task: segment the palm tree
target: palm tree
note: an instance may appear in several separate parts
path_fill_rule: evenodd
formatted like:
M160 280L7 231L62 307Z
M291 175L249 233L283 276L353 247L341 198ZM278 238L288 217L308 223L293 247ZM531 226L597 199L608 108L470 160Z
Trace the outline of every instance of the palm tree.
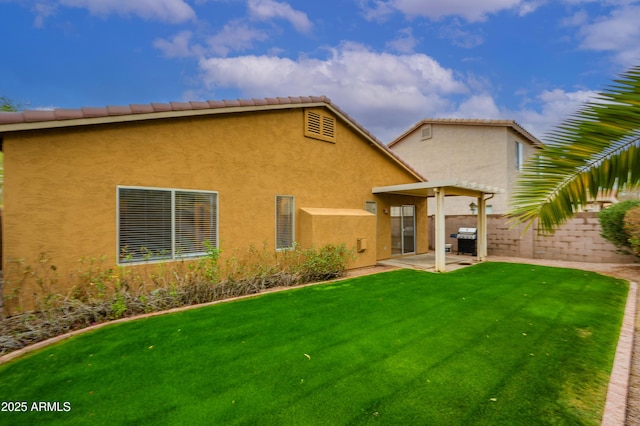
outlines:
M538 233L545 234L550 233L572 216L581 207L585 206L589 197L595 199L599 190L606 194L615 189L624 189L640 184L640 65L626 72L593 101L588 103L579 111L571 116L549 134L545 144L536 155L526 162L511 198L511 223L525 223L527 229L538 219Z

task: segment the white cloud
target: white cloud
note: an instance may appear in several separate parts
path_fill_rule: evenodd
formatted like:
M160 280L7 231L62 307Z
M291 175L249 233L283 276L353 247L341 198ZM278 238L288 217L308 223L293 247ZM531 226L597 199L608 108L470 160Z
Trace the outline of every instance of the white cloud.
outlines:
M302 58L296 59L262 56L244 56L229 58L217 58L201 59L200 65L204 82L213 90L235 88L247 97L298 96L307 95L326 95L381 139L387 141L392 139L420 119L454 107L448 96L468 92L465 83L457 79L452 71L441 66L433 59L423 54L394 55L372 51L361 45L353 43L345 43L337 48L330 50L330 55L326 59Z
M543 138L544 135L560 124L576 112L587 102L595 100L598 92L587 90L578 90L570 92L560 89L545 90L536 97L536 109L527 108L517 111L511 112L512 118L539 138Z
M226 24L220 32L208 38L207 41L209 47L209 51L216 54L224 56L228 55L231 51L241 51L252 48L254 41L264 41L269 37L265 32L251 27L241 21L233 21Z
M531 13L532 13L540 7L545 3L545 0L541 0L537 1L521 2L521 3L519 7L519 16L525 16Z
M413 36L413 32L411 27L406 27L408 28L401 29L397 38L387 43L387 47L388 46L397 51L403 53L412 53L419 42L420 41Z
M467 118L490 119L496 119L503 118L503 114L495 103L494 99L489 94L481 94L477 95L473 95L461 102L455 112L447 115L450 117Z
M507 119L514 120L535 136L544 141L545 135L583 107L585 103L596 99L597 92L588 90L578 90L570 92L560 89L546 90L536 95L534 99L520 109L510 110L497 105L494 98L488 93L472 95L464 99L452 110L438 113L437 117L446 117L489 119Z
M87 9L91 14L101 16L107 16L113 14L126 15L124 16L133 15L146 19L150 19L173 23L180 23L196 19L196 15L193 9L183 0L59 0L55 1L39 1L33 8L36 13L36 25L42 25L44 19L51 15L54 10L59 6L81 8Z
M384 21L395 11L391 4L384 0L358 0L360 8L363 12L363 17L368 21Z
M201 57L207 55L215 55L226 56L232 52L237 51L241 51L253 48L256 41L264 41L268 39L268 35L263 31L251 27L240 20L228 22L217 34L206 37L205 46L191 42L194 34L190 31L181 31L168 40L167 39L159 38L154 41L153 46L162 51L164 56L169 58L182 57Z
M632 65L637 62L640 57L640 45L638 41L640 38L640 27L637 22L640 22L640 6L628 6L616 9L608 16L598 18L593 22L585 25L581 28L580 33L582 40L580 47L586 50L604 51L613 52L616 62L626 67Z
M570 109L575 109L575 106L591 100L596 94L594 91L580 90L573 92L569 92L559 89L550 90L552 91L546 90L544 91L537 97L548 106L553 106L555 112L559 112L568 108Z
M171 58L188 57L194 54L193 50L190 45L192 35L192 31L182 31L178 33L170 40L160 38L155 40L153 44L154 47L162 51L165 57Z
M467 0L389 0L385 2L377 0L372 7L365 3L371 16L379 16L383 14L388 14L389 9L395 9L410 17L418 16L427 17L433 19L439 19L448 16L459 16L470 22L484 21L488 14L496 13L505 10L519 10L520 14L525 14L535 9L535 4L531 2L525 2L522 0L475 0L471 1Z
M271 0L248 0L248 6L250 15L253 19L262 20L269 20L275 18L280 18L289 21L297 31L307 33L311 31L313 25L304 12L298 11L292 8L288 3Z
M293 10L289 5L271 0L248 0L249 18L234 19L228 22L216 33L208 36L201 34L197 37L203 44L192 44L192 38L193 34L189 31L182 31L175 35L170 40L160 38L154 41L154 47L162 51L166 57L180 57L212 55L225 56L235 52L240 52L255 48L257 42L264 42L270 38L269 32L257 27L256 21L266 21L276 18L283 18L287 20L299 31L308 31L313 27L304 13ZM270 51L277 52L280 48L272 47Z
M588 15L585 10L581 10L561 20L561 24L564 26L571 27L575 26L578 27L587 24L589 19Z
M456 46L469 49L476 47L484 43L484 38L482 34L466 31L461 29L461 25L458 19L454 19L451 23L444 25L438 32L438 37L442 39L448 39Z
M35 12L36 16L34 23L34 27L40 28L44 26L45 19L52 15L56 12L56 6L52 4L47 3L39 2L32 7L32 11Z

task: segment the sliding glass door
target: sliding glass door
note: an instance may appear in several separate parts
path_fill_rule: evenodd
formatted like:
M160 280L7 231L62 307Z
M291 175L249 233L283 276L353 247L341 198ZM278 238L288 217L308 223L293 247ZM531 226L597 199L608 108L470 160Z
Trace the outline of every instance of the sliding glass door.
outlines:
M391 206L391 221L392 243L392 255L399 255L415 253L416 249L415 244L416 240L415 231L415 205L403 205L401 206Z

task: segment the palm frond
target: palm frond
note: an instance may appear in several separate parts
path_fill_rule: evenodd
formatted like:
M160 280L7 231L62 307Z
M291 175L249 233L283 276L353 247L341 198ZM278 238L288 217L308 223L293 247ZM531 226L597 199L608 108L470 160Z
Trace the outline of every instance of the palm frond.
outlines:
M590 197L595 200L600 190L605 193L640 183L640 66L629 70L591 102L566 120L546 137L545 144L536 155L525 163L511 198L511 209L509 213L512 223L526 223L528 229L538 218L538 232L549 233L570 218L580 208L585 206Z

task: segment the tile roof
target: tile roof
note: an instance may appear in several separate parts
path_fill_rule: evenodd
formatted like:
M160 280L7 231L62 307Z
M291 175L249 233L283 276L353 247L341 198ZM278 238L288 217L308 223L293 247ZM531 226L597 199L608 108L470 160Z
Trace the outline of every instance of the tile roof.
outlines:
M323 106L332 110L357 131L374 143L376 147L384 152L421 180L426 181L424 177L394 153L382 142L325 96L300 96L298 97L286 97L180 102L140 104L131 104L127 106L86 107L76 109L28 110L16 112L0 112L0 137L5 133L27 130L31 130L121 122L215 114L262 110L312 107Z
M307 97L285 97L254 99L223 100L138 104L131 104L127 106L87 107L75 109L29 110L14 112L8 112L0 114L0 125L9 124L44 122L52 122L66 120L124 116L130 116L138 114L149 114L176 111L192 111L222 109L236 107L274 106L283 105L315 103L321 102L331 104L330 100L324 96L309 96Z
M459 125L480 126L509 127L531 142L535 146L541 147L543 143L521 126L514 120L498 119L472 119L450 118L426 118L417 123L408 130L387 145L391 147L400 142L408 135L420 127L426 124Z

